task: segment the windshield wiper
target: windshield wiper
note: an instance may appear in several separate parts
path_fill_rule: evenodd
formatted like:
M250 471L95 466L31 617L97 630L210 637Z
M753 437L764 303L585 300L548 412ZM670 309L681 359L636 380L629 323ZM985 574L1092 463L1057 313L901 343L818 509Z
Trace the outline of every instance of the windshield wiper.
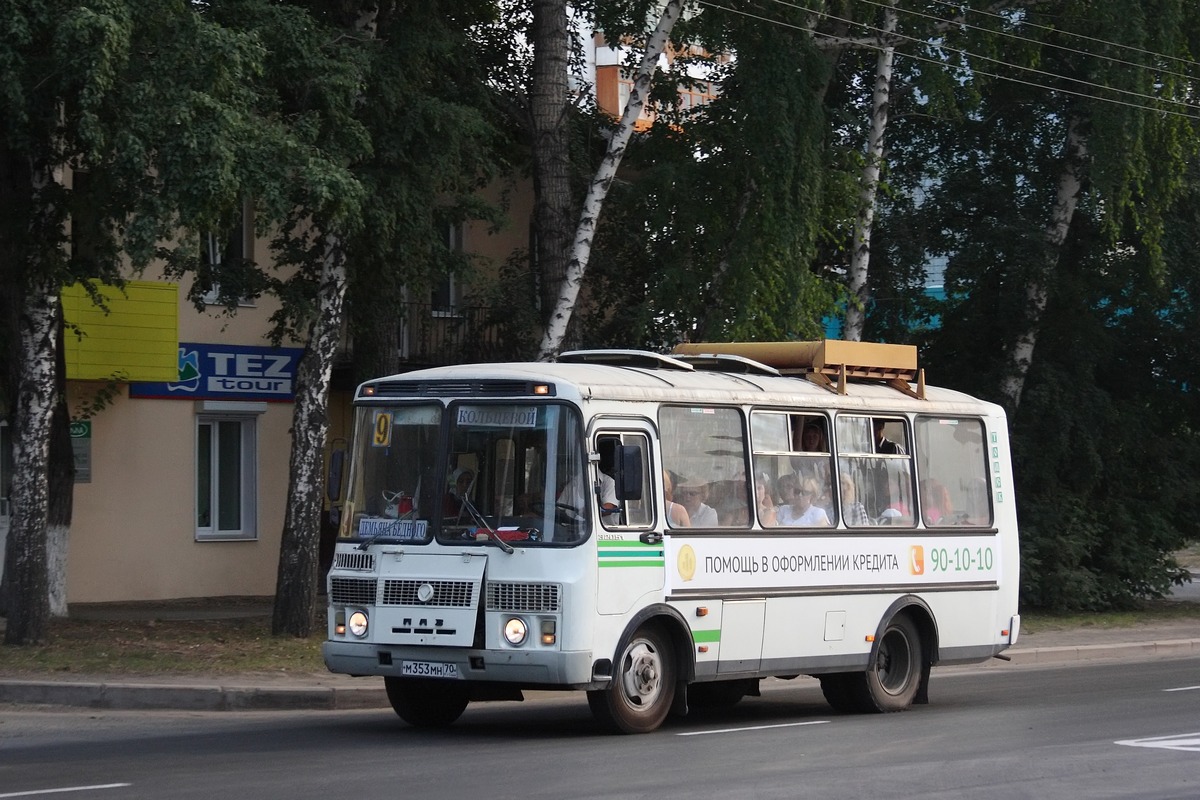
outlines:
M381 528L375 533L365 539L358 545L356 549L364 552L378 539L384 536L395 529L399 524L411 518L416 512L416 506L400 515L394 520Z
M501 539L495 530L489 525L484 517L465 495L462 498L462 508L466 509L472 517L476 524L482 526L487 532L489 540L494 541L506 554L513 554L515 551L511 545Z

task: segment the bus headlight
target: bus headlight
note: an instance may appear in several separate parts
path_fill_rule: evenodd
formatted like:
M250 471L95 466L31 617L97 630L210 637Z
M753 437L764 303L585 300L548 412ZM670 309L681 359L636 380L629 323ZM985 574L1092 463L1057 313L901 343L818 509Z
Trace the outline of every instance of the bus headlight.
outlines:
M366 612L358 610L352 613L348 619L348 629L355 637L362 637L366 635L368 628L368 618Z
M504 637L511 645L518 646L524 643L527 637L528 631L526 623L521 618L510 618L505 624L503 629Z

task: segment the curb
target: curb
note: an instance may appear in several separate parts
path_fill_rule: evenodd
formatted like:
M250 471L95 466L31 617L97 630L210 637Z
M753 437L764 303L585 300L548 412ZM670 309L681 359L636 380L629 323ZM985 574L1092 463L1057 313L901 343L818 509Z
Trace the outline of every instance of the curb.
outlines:
M390 707L384 687L377 685L360 687L312 686L255 686L207 684L190 685L125 682L77 682L0 679L0 703L75 707L116 710L248 711L385 709ZM1085 661L1116 660L1144 661L1200 655L1200 639L1175 639L1159 641L1011 649L1005 652L1010 660L992 659L982 666L989 669L1060 664Z
M1038 665L1100 660L1124 659L1133 660L1149 660L1200 655L1200 639L1176 639L1171 640L1125 643L1062 646L1028 649L1015 648L1005 651L1012 665ZM997 665L997 660L993 659L988 665Z
M390 707L383 687L358 688L282 686L278 687L76 682L45 682L18 680L0 680L0 703L66 706L101 709L215 711L297 710L347 710Z

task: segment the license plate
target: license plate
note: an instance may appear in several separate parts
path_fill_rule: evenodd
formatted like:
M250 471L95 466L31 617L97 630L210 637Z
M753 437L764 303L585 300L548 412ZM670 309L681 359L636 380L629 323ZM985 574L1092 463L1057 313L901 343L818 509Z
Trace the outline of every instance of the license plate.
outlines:
M448 662L403 661L401 667L401 675L412 676L458 679L459 675L457 664Z

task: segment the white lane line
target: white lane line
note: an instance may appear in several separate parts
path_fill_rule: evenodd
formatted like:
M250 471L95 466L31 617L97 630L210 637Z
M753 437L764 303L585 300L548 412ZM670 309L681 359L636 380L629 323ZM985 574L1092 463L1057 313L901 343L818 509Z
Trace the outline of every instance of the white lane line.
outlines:
M813 725L826 724L830 720L818 720L818 721L742 727L678 733L677 736L693 736L728 733L737 733L749 731L773 729Z
M0 799L60 793L120 788L131 786L131 783L114 783L110 784L55 788L50 789L36 790L0 794Z
M1175 735L1125 740L1119 740L1113 743L1120 745L1136 747L1164 749L1169 749L1181 751L1200 752L1200 732Z
M1174 692L1183 691L1200 690L1200 685L1196 686L1191 686L1172 688L1166 689L1162 691L1166 692Z

